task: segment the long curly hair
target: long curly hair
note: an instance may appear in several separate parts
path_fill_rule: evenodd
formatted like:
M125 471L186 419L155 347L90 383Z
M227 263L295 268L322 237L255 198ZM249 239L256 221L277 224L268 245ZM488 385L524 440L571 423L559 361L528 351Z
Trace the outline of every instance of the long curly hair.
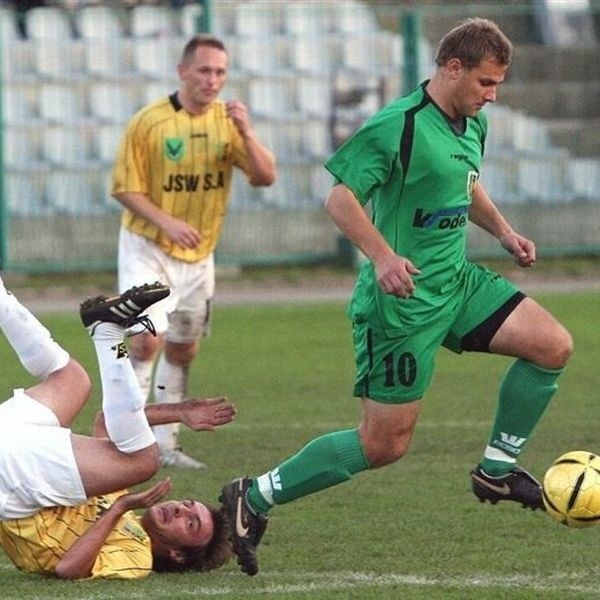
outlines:
M219 568L226 564L232 556L232 547L229 524L223 509L208 506L214 522L214 533L208 545L202 548L194 547L182 548L185 558L183 562L176 562L167 557L161 556L154 556L153 563L153 572L179 572L192 571L205 572Z

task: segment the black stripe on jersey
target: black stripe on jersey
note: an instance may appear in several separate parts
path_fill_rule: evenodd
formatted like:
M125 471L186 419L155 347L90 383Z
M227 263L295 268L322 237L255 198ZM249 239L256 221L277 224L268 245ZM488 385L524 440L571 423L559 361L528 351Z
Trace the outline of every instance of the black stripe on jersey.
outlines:
M365 378L364 393L365 397L370 398L369 389L369 375L373 368L373 333L372 329L368 328L367 331L367 349L369 360L369 368L367 376Z
M402 169L403 177L405 179L409 164L414 137L415 117L416 113L425 107L430 101L430 97L425 93L420 103L406 111L405 115L404 126L400 140L399 153L400 162Z

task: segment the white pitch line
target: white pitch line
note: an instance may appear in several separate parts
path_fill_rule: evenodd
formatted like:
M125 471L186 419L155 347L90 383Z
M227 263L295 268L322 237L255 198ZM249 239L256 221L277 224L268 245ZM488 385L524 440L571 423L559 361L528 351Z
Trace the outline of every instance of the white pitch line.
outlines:
M400 585L417 588L447 587L459 590L476 588L493 589L498 593L504 591L518 589L524 592L557 592L585 594L586 599L600 596L600 583L581 584L580 581L590 580L589 572L531 576L506 576L483 574L470 576L432 577L416 574L379 574L355 572L323 573L273 572L266 571L252 581L252 586L245 587L242 579L234 585L203 585L199 582L188 586L178 586L176 592L177 597L222 596L242 597L245 592L253 596L263 595L276 597L283 594L329 592L370 588L386 588ZM111 600L127 599L131 600L144 599L148 597L147 591L132 592L130 588L119 593L113 586L110 592ZM154 588L152 594L152 598L172 598L175 590L162 590ZM89 594L78 595L77 600L92 600L105 597L104 593L99 590ZM62 590L57 590L56 597L46 590L43 595L43 600L51 600L65 597ZM298 583L275 583L276 579L299 579ZM2 600L17 600L20 596L7 596L3 590ZM232 573L232 577L243 578L239 573Z

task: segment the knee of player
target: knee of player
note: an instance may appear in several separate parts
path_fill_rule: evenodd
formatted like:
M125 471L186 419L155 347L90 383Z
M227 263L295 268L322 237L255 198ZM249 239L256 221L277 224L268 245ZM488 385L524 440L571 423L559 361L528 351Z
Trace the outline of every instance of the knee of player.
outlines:
M139 478L138 483L144 482L157 474L160 469L161 465L159 451L157 443L139 452L136 458L136 474Z
M550 343L545 345L544 352L544 366L548 368L553 368L557 369L565 366L573 353L574 345L572 337L568 331L563 327L559 326L554 334L553 338Z
M372 468L378 468L394 462L400 459L406 452L408 448L408 444L404 438L395 436L390 438L383 438L363 440L365 454Z
M167 343L165 346L165 356L170 363L180 366L187 367L192 363L197 353L197 343L179 344L171 344Z
M131 338L130 349L130 355L133 360L140 361L146 361L154 359L158 352L161 342L160 338L147 333L142 333Z

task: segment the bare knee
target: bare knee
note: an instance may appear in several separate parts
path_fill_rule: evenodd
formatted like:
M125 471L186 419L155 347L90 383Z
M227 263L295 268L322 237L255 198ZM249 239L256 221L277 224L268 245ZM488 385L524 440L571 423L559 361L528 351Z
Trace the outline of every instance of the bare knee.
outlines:
M383 435L379 434L374 436L370 435L361 428L359 430L364 451L371 467L378 468L394 462L404 456L410 444L411 436L411 432L398 433Z
M166 342L164 351L166 359L172 364L187 367L192 363L197 354L198 345L197 342L179 343Z
M542 367L550 369L559 369L565 367L573 352L574 346L573 340L570 334L562 325L558 325L551 342L546 344L545 347L540 349L540 355L539 360L535 360L536 364Z
M131 456L135 464L135 477L138 479L133 483L129 485L133 485L147 481L157 474L161 466L158 447L157 444L152 444L151 446L139 451Z
M160 349L162 342L161 338L158 336L154 336L145 332L131 337L130 348L130 353L132 360L142 362L154 359Z

